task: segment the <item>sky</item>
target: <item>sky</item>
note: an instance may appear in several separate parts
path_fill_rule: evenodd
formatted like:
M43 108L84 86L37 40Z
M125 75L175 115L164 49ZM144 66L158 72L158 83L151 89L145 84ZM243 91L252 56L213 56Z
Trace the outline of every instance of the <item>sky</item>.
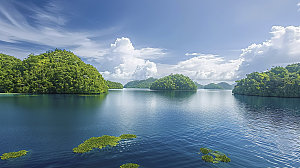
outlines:
M69 50L73 52L85 62L91 64L96 67L105 79L120 82L124 84L129 81L144 79L151 77L159 78L174 73L181 73L202 84L225 81L231 83L254 71L263 72L275 66L284 66L288 64L300 62L300 0L229 0L225 1L217 0L114 0L107 1L101 0L26 0L0 0L0 53L11 55L21 59L25 58L30 54L39 54L57 48Z

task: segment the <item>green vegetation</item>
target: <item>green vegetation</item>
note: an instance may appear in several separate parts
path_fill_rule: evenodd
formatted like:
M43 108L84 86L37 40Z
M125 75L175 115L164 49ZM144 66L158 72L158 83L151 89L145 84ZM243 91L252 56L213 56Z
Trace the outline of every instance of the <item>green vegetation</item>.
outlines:
M140 165L132 163L127 163L122 165L121 164L120 168L139 168L140 166Z
M93 137L87 140L82 143L77 147L73 148L73 152L76 153L85 153L90 151L94 149L95 148L101 149L106 147L108 146L113 147L119 144L119 140L120 141L123 139L129 139L136 138L136 135L130 134L124 134L119 137L112 136L106 135L104 135L100 137Z
M208 148L200 148L200 152L203 154L202 159L203 160L206 162L217 163L221 162L225 162L227 163L231 161L232 160L225 155L225 154L218 151L214 151Z
M133 134L123 134L119 137L122 139L130 139L137 138L137 136Z
M195 81L195 85L197 86L197 89L203 89L204 87L204 86L196 82Z
M233 90L234 95L235 94L245 95L262 96L285 97L300 97L300 63L296 64L292 64L285 67L275 67L270 70L266 72L255 72L248 74L246 78L237 81L236 80L237 84Z
M124 85L124 88L150 88L151 84L155 81L157 80L157 79L150 77L152 78L149 78L145 80L141 80L131 81Z
M123 85L121 83L115 82L113 82L108 80L106 81L109 89L123 89Z
M71 52L57 49L55 51L51 51L38 55L31 55L22 61L11 56L0 54L0 93L36 93L43 94L47 93L54 94L58 94L62 93L67 94L81 93L88 94L103 93L107 92L108 87L105 81L97 69L92 66L93 65L86 64L78 57Z
M152 83L150 89L155 90L196 90L197 88L197 87L193 81L188 77L181 74L174 74L176 75L171 74L171 75L161 78Z
M224 89L222 87L217 84L213 83L211 83L209 84L204 86L204 89Z
M4 153L1 157L2 160L6 160L12 158L17 158L25 155L29 152L25 150L23 150L16 152Z
M207 85L206 85L202 88L207 89L218 89L231 90L233 89L233 85L231 85L225 82L221 82L216 84L215 83L211 83Z

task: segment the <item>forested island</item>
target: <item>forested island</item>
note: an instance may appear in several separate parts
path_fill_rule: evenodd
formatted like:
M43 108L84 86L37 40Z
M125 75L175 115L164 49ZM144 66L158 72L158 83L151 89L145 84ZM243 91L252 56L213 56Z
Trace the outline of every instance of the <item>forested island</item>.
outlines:
M151 84L155 81L158 80L152 77L151 77L145 80L139 80L131 81L124 85L124 88L150 88Z
M118 82L113 82L108 80L106 81L109 89L123 89L123 85L122 84Z
M193 81L188 77L181 74L171 74L171 75L161 78L152 83L150 89L155 90L196 90L197 88L197 87Z
M268 71L259 73L260 72L255 72L248 74L246 78L237 81L236 80L237 84L232 92L235 94L246 95L258 96L281 97L300 97L300 63L296 64L292 64L285 67L275 67Z
M38 55L31 55L22 61L14 57L3 54L0 54L0 93L27 93L50 94L73 94L77 93L92 94L106 93L108 89L106 82L97 69L91 65L85 63L78 57L69 51L56 49L55 51L51 51Z

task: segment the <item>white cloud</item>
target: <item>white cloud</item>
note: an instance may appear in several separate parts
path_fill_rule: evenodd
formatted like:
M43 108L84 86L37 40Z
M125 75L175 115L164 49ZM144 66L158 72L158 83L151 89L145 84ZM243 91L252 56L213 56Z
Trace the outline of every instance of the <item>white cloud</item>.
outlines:
M99 64L101 68L98 68L105 71L101 72L106 79L122 82L131 80L136 79L144 79L155 76L157 72L156 64L146 59L147 58L152 55L159 54L163 55L166 53L161 53L162 50L154 48L151 48L151 50L147 50L150 48L135 49L129 38L122 37L116 39L115 43L111 44L111 48L106 50L107 52L102 58L95 59ZM142 52L146 50L148 52Z
M297 5L299 9L297 10L300 11L300 1Z
M256 71L264 71L271 68L272 66L276 66L280 65L281 66L297 62L300 62L300 27L292 26L285 27L279 26L273 26L271 32L272 37L268 40L259 44L253 44L246 48L242 50L241 58L244 60L241 66L240 65L239 73L242 75Z
M188 76L192 79L198 81L202 83L206 83L212 81L231 81L235 79L238 68L242 61L242 59L232 60L224 60L226 59L217 55L206 54L208 55L200 54L196 54L202 56L196 56L187 60L183 61L181 61L175 65L171 66L166 66L167 69L163 69L166 67L162 65L160 65L158 69L164 71L164 72L181 73Z

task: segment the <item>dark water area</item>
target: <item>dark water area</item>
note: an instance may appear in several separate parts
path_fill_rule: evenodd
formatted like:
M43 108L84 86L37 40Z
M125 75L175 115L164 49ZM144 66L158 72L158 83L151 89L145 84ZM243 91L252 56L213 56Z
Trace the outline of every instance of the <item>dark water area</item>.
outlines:
M87 168L91 167L116 168L123 164L128 162L140 164L143 168L175 168L224 167L300 167L300 98L285 98L242 96L234 96L230 91L208 90L200 90L196 92L178 91L173 92L153 91L142 89L125 89L123 90L110 90L109 94L100 96L78 95L0 95L0 154L24 149L30 152L25 157L9 160L0 160L0 167L44 167L48 168L63 167L78 167ZM118 136L125 133L136 134L139 138L121 141L119 145L89 152L84 154L75 154L71 150L90 137L106 135ZM204 162L198 154L200 147L207 147L221 151L231 157L231 162L214 164Z

